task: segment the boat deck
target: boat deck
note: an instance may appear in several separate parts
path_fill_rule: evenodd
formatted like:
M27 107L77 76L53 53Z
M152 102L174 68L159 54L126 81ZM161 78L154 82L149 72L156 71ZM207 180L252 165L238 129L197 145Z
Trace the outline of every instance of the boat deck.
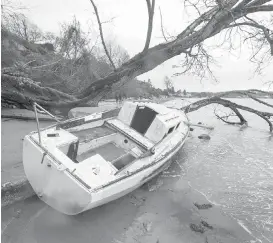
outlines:
M89 139L91 140L102 137L115 133L115 131L103 125L103 126L91 128L88 129L71 132L74 135L79 138L80 141L83 141L87 139L89 140Z
M105 160L110 162L115 160L125 154L126 154L126 152L123 148L117 147L114 143L110 142L111 143L108 143L96 148L97 149L92 149L83 153L77 157L77 160L80 162L88 158L89 157L93 156L96 154L98 154L102 156Z

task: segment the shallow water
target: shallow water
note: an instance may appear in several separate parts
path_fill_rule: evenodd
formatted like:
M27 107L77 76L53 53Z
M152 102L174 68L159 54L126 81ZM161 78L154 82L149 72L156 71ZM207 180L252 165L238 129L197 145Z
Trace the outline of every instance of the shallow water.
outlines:
M273 242L273 136L269 134L267 123L251 114L243 113L248 119L250 127L242 129L238 127L224 124L213 117L213 112L214 106L209 106L189 115L192 121L198 122L199 121L215 126L215 130L211 132L211 141L198 141L197 137L202 130L196 128L192 136L185 145L181 158L182 164L184 171L184 178L188 180L192 186L205 195L211 201L221 206L226 213L234 218L251 234L256 238L256 242ZM273 111L270 107L266 107L247 99L236 99L240 104L245 105L266 111ZM176 101L175 106L181 106L181 101ZM273 104L272 99L269 103Z
M183 227L177 223L191 217L190 208L180 215L178 211L180 206L173 205L183 205L183 200L178 200L179 193L172 197L158 189L167 188L174 188L185 184L179 182L186 181L195 189L204 195L209 200L220 207L226 214L236 219L243 228L257 240L251 242L273 242L273 138L268 131L268 125L258 117L248 114L243 114L249 119L249 128L242 128L224 124L216 119L213 113L214 106L210 106L188 115L192 122L201 122L215 126L214 130L210 131L199 128L195 129L176 158L172 166L157 179L148 185L148 190L140 189L127 196L103 206L89 211L75 217L65 216L51 209L35 197L2 210L2 242L22 242L26 243L37 242L121 242L113 240L118 238L125 232L131 238L131 227L136 232L135 220L144 218L150 222L146 228L151 224L160 224L160 230L170 232L162 235L169 242L180 242L182 237L179 233ZM247 104L260 109L270 110L249 100L237 100L243 104ZM196 137L204 132L210 134L212 140L202 141ZM181 107L186 101L173 101L167 102L169 106ZM144 204L139 218L140 206ZM188 242L193 242L190 235ZM145 240L140 242L157 242ZM239 240L230 242L242 242ZM173 215L178 215L174 219ZM124 240L123 242L132 242Z

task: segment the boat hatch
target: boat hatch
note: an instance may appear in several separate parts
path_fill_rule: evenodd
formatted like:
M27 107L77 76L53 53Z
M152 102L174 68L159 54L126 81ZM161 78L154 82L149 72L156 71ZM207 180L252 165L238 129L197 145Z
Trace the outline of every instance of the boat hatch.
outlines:
M136 110L131 123L130 127L134 129L141 134L144 135L152 123L154 119L158 113L146 106L137 106Z

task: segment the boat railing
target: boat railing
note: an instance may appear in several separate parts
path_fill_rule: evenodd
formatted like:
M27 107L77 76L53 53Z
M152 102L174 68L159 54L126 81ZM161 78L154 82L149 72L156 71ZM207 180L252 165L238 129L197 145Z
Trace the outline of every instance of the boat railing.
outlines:
M60 120L48 111L41 106L35 102L33 104L33 108L35 113L35 117L37 125L38 136L39 138L39 142L40 146L42 144L41 141L41 134L39 121L38 112L42 113L46 113L47 114L59 123L60 123Z

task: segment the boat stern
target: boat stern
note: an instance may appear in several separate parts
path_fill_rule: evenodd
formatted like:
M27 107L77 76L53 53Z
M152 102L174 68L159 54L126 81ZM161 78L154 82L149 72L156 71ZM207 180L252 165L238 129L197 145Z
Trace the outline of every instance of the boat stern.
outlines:
M25 137L23 145L23 163L26 176L38 197L47 204L58 211L68 215L75 215L84 211L87 206L91 201L91 195L87 187L74 177L69 170L58 164L54 157L34 140L31 139L31 135Z

